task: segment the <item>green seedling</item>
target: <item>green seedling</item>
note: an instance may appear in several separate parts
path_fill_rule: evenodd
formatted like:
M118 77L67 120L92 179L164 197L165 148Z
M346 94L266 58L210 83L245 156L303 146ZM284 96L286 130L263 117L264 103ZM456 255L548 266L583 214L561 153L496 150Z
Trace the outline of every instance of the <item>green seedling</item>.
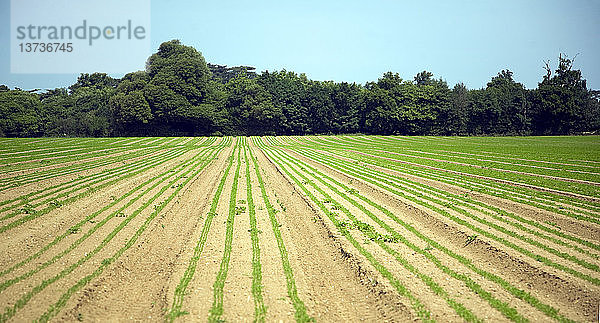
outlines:
M20 209L22 213L27 214L31 214L35 213L35 210L32 205L31 205L27 203Z
M286 208L283 203L278 200L280 199L277 199L277 202L280 206L282 211L285 212L286 210Z
M244 213L246 211L246 207L244 206L236 206L235 209L235 214L238 215Z
M545 223L554 227L560 230L561 229L559 225L557 223L549 221L545 221Z
M350 230L354 228L354 225L350 222L340 222L339 221L338 226L343 229Z
M473 235L468 236L465 243L464 247L465 247L472 243L476 240L478 236L477 234L473 234Z
M62 206L63 205L62 202L55 200L56 201L51 201L49 204L49 205L57 208Z

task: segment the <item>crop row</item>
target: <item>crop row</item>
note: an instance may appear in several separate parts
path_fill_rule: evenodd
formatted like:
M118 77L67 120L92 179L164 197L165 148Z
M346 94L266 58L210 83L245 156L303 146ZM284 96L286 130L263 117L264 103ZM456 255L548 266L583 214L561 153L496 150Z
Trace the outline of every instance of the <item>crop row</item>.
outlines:
M77 234L86 222L95 223L95 225L65 249L55 255L49 260L36 266L31 270L15 278L5 281L0 285L3 290L18 282L34 275L70 253L112 219L124 218L92 251L88 252L77 261L67 266L54 276L46 279L21 296L14 305L6 308L0 319L1 323L14 316L18 310L24 307L36 295L52 284L66 277L104 249L116 235L120 232L142 212L155 202L160 201L142 224L128 240L126 244L115 252L112 257L106 258L91 272L66 290L54 304L50 306L38 321L46 321L54 317L72 295L83 287L92 279L102 273L104 269L121 256L126 250L130 248L151 223L158 213L166 207L176 196L179 191L202 171L214 158L223 147L215 149L203 149L191 158L152 178L139 185L100 210L87 217L69 229L32 256L2 272L2 277L18 268L23 266L41 256L68 236L72 234ZM128 202L98 222L95 218L118 203L132 197ZM124 215L124 211L128 209L135 201L146 199L141 206L132 211L130 215Z
M18 187L27 184L64 176L67 175L85 171L93 171L101 167L115 165L122 162L137 159L141 157L150 156L158 153L162 150L157 149L152 151L144 150L139 150L131 151L120 154L105 156L107 157L76 163L71 163L67 165L51 168L42 168L44 169L31 168L32 171L21 174L15 174L12 176L7 176L0 179L0 191L9 188Z
M74 202L90 195L104 188L142 173L171 160L183 155L184 151L171 151L161 155L157 156L102 173L71 183L64 183L45 189L40 190L32 194L30 193L20 198L18 203L6 207L1 210L6 211L13 211L0 218L3 221L19 216L19 218L9 223L0 226L0 233L7 231L46 214L53 210Z
M0 203L0 213L11 211L11 212L0 217L1 222L20 215L25 215L13 222L0 227L0 232L3 232L49 212L57 208L73 202L89 195L103 188L122 181L142 173L160 165L176 159L188 152L191 148L185 149L175 149L167 150L159 154L151 154L142 159L137 160L128 164L118 164L119 166L88 175L80 176L76 179L68 182L64 182L21 195L14 198L5 200ZM224 139L223 144L229 141Z
M251 177L255 174L260 189L262 202L265 204L269 219L279 250L283 268L286 277L288 294L294 308L296 320L300 322L305 322L310 320L303 303L298 296L293 273L282 236L279 229L280 225L275 216L276 211L271 204L267 194L264 182L260 173L260 168L245 138L240 137L237 142L232 152L227 165L214 194L209 211L205 218L201 233L185 271L175 291L172 305L166 316L168 321L172 321L178 317L187 314L187 311L182 310L184 298L187 293L188 287L194 276L198 263L203 258L203 253L216 212L226 180L230 176L231 168L235 166L230 194L229 193L228 215L226 221L225 239L221 261L212 289L213 295L213 303L208 315L208 320L216 322L221 320L224 313L223 300L224 287L228 272L232 249L234 230L235 217L241 213L236 204L238 184L242 162L245 162L246 200L248 204L249 231L252 248L252 281L251 292L255 303L254 320L258 322L265 322L267 309L264 303L262 281L262 268L260 254L259 237Z
M445 273L456 279L460 280L476 294L483 298L508 318L519 321L523 318L514 309L494 298L492 294L484 290L465 275L453 271L446 267L429 252L419 248L394 231L385 221L380 220L370 211L364 207L362 203L379 210L390 219L417 236L428 245L443 252L482 277L499 285L507 292L518 298L523 300L547 315L560 320L568 320L557 313L559 312L549 305L544 304L530 294L516 287L500 277L475 266L473 261L462 256L419 232L416 228L397 217L390 211L355 192L351 189L296 158L290 158L287 153L280 151L270 151L271 158L283 168L289 167L285 174L295 178L291 171L296 172L298 177L294 180L314 201L340 230L343 236L347 228L354 227L363 228L367 237L373 238L373 231L367 226L360 224L345 207L337 205L336 208L342 210L350 221L346 224L335 217L313 193L309 193L305 186L310 185L326 199L336 201L319 187L323 186L344 199L369 217L392 237L389 241L399 241L406 244L414 251L426 256L437 267ZM306 156L330 168L335 168L358 179L370 182L418 205L424 206L437 213L457 221L460 224L470 225L472 229L477 228L462 219L451 214L438 204L445 203L417 199L415 192L407 193L408 188L384 185L382 179L370 180L376 177L377 173L373 172L361 176L355 163L343 163L335 164L335 158L319 160L303 151ZM417 274L439 297L446 297L444 291L434 284L431 277L421 274ZM467 321L475 318L459 304L446 298L450 306L454 308L461 317ZM387 247L386 239L375 239L380 246L408 269L410 265L405 263L407 259L401 259ZM489 238L498 237L486 230L480 229L479 233ZM321 184L316 184L309 177L305 177L309 174ZM468 212L458 213L467 217ZM591 267L597 270L593 264L587 263ZM593 281L595 277L586 277ZM264 147L265 150L273 148ZM571 270L567 267L562 269ZM348 194L344 192L353 192Z
M577 217L577 213L581 213L585 215L593 214L598 217L597 211L600 211L600 203L583 200L579 198L558 195L548 192L541 192L534 187L528 188L496 182L493 178L486 179L470 176L466 173L459 174L439 169L427 169L417 165L409 165L387 159L386 157L353 153L348 151L336 150L334 146L333 148L324 149L329 153L333 153L339 156L356 160L368 164L415 175L427 178L440 179L447 182L462 184L461 186L470 190L482 192L487 194L491 188L495 196L514 200L537 207L541 206L556 213ZM317 145L305 145L305 147L323 150L321 146Z
M336 137L310 137L302 140L315 147L319 146L348 153L363 154L368 157L381 158L399 164L403 164L416 167L427 167L432 169L494 179L500 179L528 186L537 186L547 189L559 190L576 194L599 197L597 188L600 184L600 176L596 173L569 173L569 176L564 176L565 171L535 168L521 169L517 166L506 164L502 164L503 169L489 165L489 162L469 161L469 163L454 161L450 158L443 159L426 156L418 156L413 152L408 154L409 149L401 145L382 145L377 142L372 142L368 145L360 145L344 144ZM425 145L420 151L431 149Z
M151 151L155 151L166 149L190 147L194 148L194 145L190 145L185 138L143 138L134 140L117 140L113 139L109 141L105 140L91 141L89 144L84 141L80 142L76 145L68 146L58 146L47 143L45 147L38 150L28 151L21 151L19 154L15 153L0 155L0 174L14 172L18 170L31 170L37 167L59 166L67 162L74 165L94 163L97 159L101 159L111 157L117 157L125 153L130 153L140 151L147 154ZM3 178L2 181L6 181L11 178ZM17 177L12 180L19 182Z
M294 183L299 186L302 190L318 207L331 221L338 230L339 233L343 236L357 249L360 254L364 256L373 267L395 287L399 294L409 299L412 306L415 311L421 319L427 321L431 319L431 313L419 299L415 297L411 291L403 284L399 278L394 276L388 269L353 236L343 223L345 223L337 218L335 214L328 209L324 201L333 201L333 199L317 185L313 185L314 190L321 194L322 199L320 199L311 191L307 187L305 183L312 183L303 175L294 169L290 169L284 167L284 163L276 159L269 147L261 144L259 139L258 145L270 160L276 164ZM290 172L296 171L296 177ZM348 211L347 215L352 216Z
M489 210L494 209L494 213L479 209L464 202L472 202L467 198L428 188L425 184L399 179L372 171L362 171L347 165L342 170L347 173L353 175L362 180L373 183L393 193L399 192L410 197L414 201L432 204L432 206L443 211L441 214L455 222L493 240L497 241L510 248L514 249L531 258L552 267L557 268L594 283L598 284L598 279L553 261L513 242L498 235L499 233L526 243L558 257L572 262L585 268L598 272L598 265L557 250L538 241L537 238L543 238L558 245L567 246L584 254L596 260L598 255L580 247L558 239L558 237L567 238L584 246L599 251L600 247L596 244L555 230L533 221L528 221L509 212L480 203ZM521 223L534 224L535 229L545 229L549 233L557 234L557 237L547 236L542 234L535 230L527 228ZM483 217L474 215L474 210L489 216L490 221ZM333 165L342 164L329 158L326 163ZM449 213L447 209L455 211L463 217L458 217ZM525 231L534 236L535 238L528 237L520 231ZM509 221L507 217L522 221L522 223ZM518 231L513 231L505 227L506 223ZM482 227L473 225L472 222L477 222L486 226ZM433 192L429 195L422 193L428 190ZM475 221L465 221L470 218ZM450 200L445 196L451 196ZM404 183L400 185L395 182Z

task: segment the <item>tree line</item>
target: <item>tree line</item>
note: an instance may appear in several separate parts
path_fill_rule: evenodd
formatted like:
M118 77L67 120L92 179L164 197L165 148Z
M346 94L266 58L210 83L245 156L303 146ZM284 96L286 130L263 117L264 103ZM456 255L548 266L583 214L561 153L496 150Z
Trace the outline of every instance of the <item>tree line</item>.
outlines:
M0 137L77 136L101 137L113 136L266 135L343 134L347 133L421 135L558 135L594 133L600 129L600 91L588 90L580 70L573 69L573 60L560 54L556 71L546 62L546 73L536 89L528 89L514 80L512 71L502 70L482 89L468 89L462 82L450 88L444 79L435 79L430 71L419 72L413 79L404 79L397 73L388 72L376 81L363 84L309 80L306 75L284 70L257 74L250 66L229 67L221 65L207 64L200 52L175 40L161 43L157 52L148 58L145 71L132 72L117 80L103 73L81 74L74 85L44 91L12 89L0 84Z

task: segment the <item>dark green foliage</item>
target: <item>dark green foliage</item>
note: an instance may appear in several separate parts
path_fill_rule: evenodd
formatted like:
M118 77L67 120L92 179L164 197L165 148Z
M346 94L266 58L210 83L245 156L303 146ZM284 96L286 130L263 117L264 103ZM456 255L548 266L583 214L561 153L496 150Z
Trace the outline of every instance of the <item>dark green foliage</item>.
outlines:
M308 109L303 103L307 93L307 89L309 85L309 81L304 74L298 75L296 73L283 70L279 72L273 72L265 71L257 78L257 82L266 90L271 94L273 104L281 108L285 119L282 125L282 133L288 134L301 135L310 133L309 123L307 119Z
M469 117L468 126L468 133L478 135L500 134L517 135L524 135L530 133L530 115L529 117L530 104L527 100L527 93L522 84L515 82L512 77L512 72L507 70L503 70L487 84L485 89L470 91L469 103L468 113Z
M150 79L145 91L147 100L158 125L167 126L171 129L170 133L190 135L210 133L214 121L216 89L210 80L211 73L202 55L192 47L181 45L177 39L161 44L157 53L153 54L148 60L146 69Z
M487 84L486 90L489 94L491 106L490 106L497 118L493 120L494 123L492 131L501 134L526 134L529 125L528 114L528 104L526 100L526 93L523 85L514 81L512 77L512 72L507 70L503 70Z
M443 79L435 79L433 72L423 71L414 76L414 80L403 80L398 73L387 72L376 82L367 82L364 86L353 83L309 80L305 75L284 70L257 74L254 67L246 66L228 67L224 65L207 64L201 53L192 47L183 45L176 39L161 44L157 52L148 58L145 71L132 72L117 80L104 73L82 74L70 88L48 90L41 93L37 90L25 91L0 85L0 137L63 136L148 136L341 134L350 133L417 135L537 135L594 133L600 130L600 91L588 90L580 70L573 70L573 60L561 55L555 73L546 65L547 72L537 89L529 90L513 79L513 71L502 70L488 82L485 88L469 90L460 82L451 89Z
M112 111L115 123L115 127L120 130L129 126L138 126L141 124L147 124L153 117L149 104L144 93L149 80L149 75L145 72L140 72L126 74L117 88L116 94L109 100L109 104Z
M229 117L229 127L228 132L257 135L280 133L280 127L283 115L280 107L273 105L270 93L265 90L261 85L254 80L247 77L243 74L227 82L225 87L227 95L225 104Z
M257 77L254 67L248 66L227 67L226 65L220 65L208 63L207 65L210 70L212 74L212 80L219 82L224 84L237 77L243 75L248 78L253 79Z
M74 85L70 86L69 90L61 88L46 91L39 96L42 106L41 119L42 135L51 136L82 136L93 137L108 136L113 133L114 124L109 102L110 98L115 94L116 87L119 81L110 77L103 73L96 73L92 74L82 74Z
M533 131L537 134L570 134L598 130L599 126L599 117L600 110L597 97L593 96L592 92L587 90L586 80L582 79L581 70L572 70L573 60L560 55L558 67L553 77L548 63L546 67L547 73L535 92L532 99L533 103Z
M27 137L39 135L42 129L40 129L40 117L42 106L37 94L20 90L4 91L0 91L0 136L19 137Z
M450 100L451 109L448 113L448 118L446 124L448 134L457 135L462 135L467 134L467 124L469 120L469 116L468 111L470 104L469 91L463 83L457 83L454 87L451 93Z
M334 83L332 86L331 99L336 112L336 117L332 122L332 127L331 131L336 134L345 133L354 133L361 132L361 120L363 119L361 115L362 109L364 102L364 88L354 83L350 84L345 82L340 83Z
M177 95L185 98L188 103L192 105L197 105L206 101L209 95L209 89L208 82L210 78L210 72L202 55L192 47L181 45L178 40L173 40L160 45L158 52L154 54L148 59L147 66L147 71L151 79L150 81L153 85L166 87ZM166 110L165 113L171 113L174 111Z
M414 79L415 84L420 86L427 85L431 85L433 81L432 76L433 78L433 73L426 71L422 71L415 76Z
M302 104L307 108L307 114L304 118L308 117L308 132L318 134L331 133L333 120L338 117L331 99L330 89L333 82L325 82L309 81L306 94Z
M445 105L446 102L438 102L438 89L444 87L436 81L428 81L428 84L417 85L410 81L405 81L396 73L387 72L377 83L368 83L365 101L365 128L366 132L376 134L404 134L419 135L431 133L437 116L444 107L438 105L438 103ZM446 82L438 81L444 84Z
M105 73L94 73L92 74L81 74L78 78L77 82L69 87L69 91L75 92L80 89L85 88L90 88L101 89L109 87L110 88L115 88L120 81L109 76Z

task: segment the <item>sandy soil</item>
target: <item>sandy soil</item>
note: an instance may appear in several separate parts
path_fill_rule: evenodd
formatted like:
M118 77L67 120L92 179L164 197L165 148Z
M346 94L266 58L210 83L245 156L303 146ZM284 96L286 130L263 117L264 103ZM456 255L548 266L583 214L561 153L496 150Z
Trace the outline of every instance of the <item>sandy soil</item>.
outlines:
M387 176L387 183L378 175L371 178L379 186L323 163L308 154L266 143L266 147L254 145L249 138L246 148L255 157L268 200L276 212L274 229L252 160L246 165L243 150L234 149L234 144L218 150L215 159L197 158L199 153L213 151L223 140L218 140L209 148L196 146L184 154L137 175L119 181L87 196L1 232L0 259L0 322L33 321L50 312L52 321L165 321L181 281L189 267L202 232L207 232L206 241L185 291L178 321L207 321L220 295L214 288L220 274L226 273L222 293L223 313L217 318L232 322L254 321L257 301L253 294L253 251L248 195L254 200L261 274L260 289L267 322L295 322L297 309L289 291L294 289L308 316L319 322L403 322L419 320L419 312L413 300L403 295L389 277L400 283L437 322L464 322L456 306L484 321L509 321L497 304L502 304L529 321L552 321L539 307L514 293L525 293L569 320L597 322L600 293L599 249L542 230L550 239L541 239L535 226L509 218L498 218L489 208L498 208L543 225L555 224L563 233L596 246L600 244L600 225L483 193L473 193L458 186L372 166L367 169ZM0 202L58 183L66 183L77 177L70 175L0 193ZM393 233L405 240L377 241L351 224L354 219L382 237ZM225 181L209 228L206 221L220 181ZM468 195L473 201L459 204L436 193L434 189L460 196ZM162 144L166 149L179 149L191 140L170 139ZM342 137L341 142L349 145L372 140L367 137ZM548 259L553 266L525 255L523 250ZM231 230L229 259L225 258L228 224ZM423 186L411 194L405 179ZM0 222L0 227L28 215L20 214ZM348 223L347 237L334 222ZM497 240L479 234L468 226L493 234ZM235 216L228 222L232 197ZM239 177L234 188L234 174L239 165ZM298 142L277 138L272 143ZM516 237L493 227L510 229ZM394 193L392 189L406 191L405 196ZM231 160L232 166L225 178L225 169ZM317 136L302 142L319 142ZM422 205L428 203L443 213ZM360 248L348 241L355 238ZM535 241L551 251L529 242ZM365 165L350 164L366 170ZM247 174L251 185L247 190Z

